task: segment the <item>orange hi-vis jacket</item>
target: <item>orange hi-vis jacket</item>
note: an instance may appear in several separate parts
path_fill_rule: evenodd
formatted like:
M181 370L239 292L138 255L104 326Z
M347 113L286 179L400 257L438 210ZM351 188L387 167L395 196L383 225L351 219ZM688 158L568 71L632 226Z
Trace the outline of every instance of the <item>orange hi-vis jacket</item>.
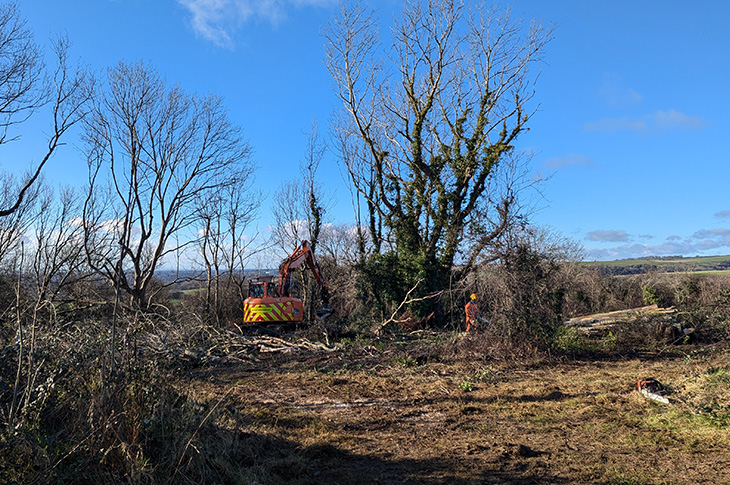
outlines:
M476 320L479 313L478 307L475 302L469 302L465 305L466 321L467 325L466 332L470 331L471 324L476 324Z

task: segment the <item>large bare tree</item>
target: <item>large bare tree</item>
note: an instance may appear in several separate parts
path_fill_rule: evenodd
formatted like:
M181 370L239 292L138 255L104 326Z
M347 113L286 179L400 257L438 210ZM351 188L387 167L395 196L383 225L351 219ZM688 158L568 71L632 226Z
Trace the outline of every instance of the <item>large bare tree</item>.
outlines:
M356 190L367 205L371 242L376 253L391 249L396 258L409 261L414 272L425 281L424 290L436 290L457 262L468 267L481 259L490 245L518 217L517 184L520 173L515 167L514 141L525 129L533 111L528 106L535 93L531 66L540 60L552 32L536 23L526 24L511 17L509 10L491 10L485 2L466 3L459 0L406 0L402 15L395 21L389 46L383 47L376 16L359 2L344 2L325 32L327 43L327 64L343 109L336 124L344 165ZM474 237L464 240L470 228Z
M90 266L129 294L132 307L147 308L152 297L148 292L153 276L165 257L191 244L196 236L200 200L210 200L224 191L248 185L240 177L252 163L250 146L242 137L240 129L232 124L219 98L213 96L199 97L185 93L179 86L168 87L162 77L151 67L143 63L131 64L123 62L108 70L107 84L95 94L93 108L84 123L89 169L89 192L84 206L85 244Z

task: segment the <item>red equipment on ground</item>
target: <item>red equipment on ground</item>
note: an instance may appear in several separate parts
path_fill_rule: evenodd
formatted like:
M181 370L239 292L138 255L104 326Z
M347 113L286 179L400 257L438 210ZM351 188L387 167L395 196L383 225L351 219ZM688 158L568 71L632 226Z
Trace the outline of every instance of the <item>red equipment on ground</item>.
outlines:
M291 295L291 280L293 272L303 264L310 270L321 289L323 306L315 311L318 318L323 319L331 314L332 310L329 304L329 296L328 287L320 271L313 253L307 241L302 241L301 246L297 247L279 266L278 284L275 276L266 276L252 279L249 283L248 296L244 301L244 323L294 323L303 321L303 305L302 300Z

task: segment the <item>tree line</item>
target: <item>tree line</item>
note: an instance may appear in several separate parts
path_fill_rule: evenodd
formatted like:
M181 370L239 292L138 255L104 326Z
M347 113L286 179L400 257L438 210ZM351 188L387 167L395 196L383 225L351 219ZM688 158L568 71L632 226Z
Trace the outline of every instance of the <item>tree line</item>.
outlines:
M283 183L274 198L273 214L277 224L270 242L288 251L306 237L317 251L332 259L331 266L350 265L348 278L356 280L353 297L379 318L410 295L412 301L403 308L415 314L445 316L439 295L481 265L497 261L509 234L526 225L528 213L520 194L534 182L527 178L527 159L513 147L534 112L536 69L553 32L536 23L526 25L508 12L450 0L406 3L389 40L380 35L376 15L361 2L343 2L324 32L326 63L342 106L328 142L313 124L299 179ZM49 68L15 4L4 4L1 14L2 55L3 143L10 143L22 130L27 116L50 113L51 133L46 154L22 180L4 177L0 257L14 268L18 258L44 260L46 284L61 287L81 278L104 280L114 290L114 301L138 310L149 311L163 286L154 277L161 265L176 265L184 254L200 267L205 279L206 314L220 318L222 286L240 302L245 292L242 275L253 248L247 234L260 209L261 194L254 189L255 161L242 129L232 122L221 97L190 95L179 84L171 85L147 62L120 62L98 75L69 66L67 40L54 43L58 66ZM78 128L88 169L88 184L52 196L42 177L43 167L69 135L70 128ZM316 174L326 149L338 156L350 179L355 223L339 228L326 223L328 207Z

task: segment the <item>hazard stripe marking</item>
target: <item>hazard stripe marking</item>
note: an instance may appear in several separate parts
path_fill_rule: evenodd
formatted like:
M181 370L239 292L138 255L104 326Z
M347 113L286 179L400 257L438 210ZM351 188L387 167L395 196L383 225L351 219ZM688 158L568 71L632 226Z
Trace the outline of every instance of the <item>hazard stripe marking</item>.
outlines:
M249 304L245 305L244 317L244 321L249 322L265 322L286 321L291 320L285 310L287 305L286 303L272 303L270 304Z

